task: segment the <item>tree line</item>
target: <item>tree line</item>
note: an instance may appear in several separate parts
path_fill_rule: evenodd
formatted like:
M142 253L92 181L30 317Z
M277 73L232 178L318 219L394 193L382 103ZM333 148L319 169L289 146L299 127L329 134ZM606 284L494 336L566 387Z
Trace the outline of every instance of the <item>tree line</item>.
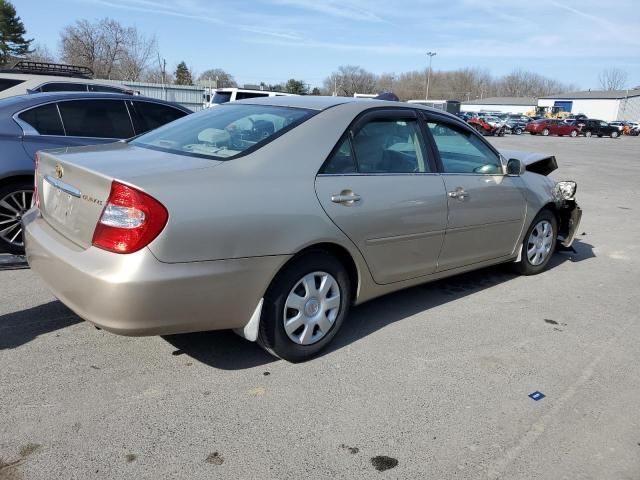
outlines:
M197 75L183 60L169 71L160 54L156 38L142 33L135 27L126 26L115 20L108 18L92 21L82 19L64 27L60 33L57 55L46 47L26 38L26 30L13 5L7 0L0 0L0 67L24 58L36 61L59 62L91 68L97 78L185 85L199 84L214 87L237 87L238 83L231 74L219 68L211 68ZM478 68L463 68L456 70L431 72L429 80L429 99L454 99L465 101L498 96L523 97L539 97L576 90L577 87L536 73L517 69L506 75L495 77L489 71ZM393 92L402 100L425 98L428 73L426 69L396 73L375 74L357 65L345 65L339 67L324 79L322 86L313 88L302 79L291 79L278 85L259 81L257 88L300 94L353 96L354 93L371 94L383 92ZM599 78L600 88L604 90L615 90L625 88L628 78L626 72L613 68L601 71Z

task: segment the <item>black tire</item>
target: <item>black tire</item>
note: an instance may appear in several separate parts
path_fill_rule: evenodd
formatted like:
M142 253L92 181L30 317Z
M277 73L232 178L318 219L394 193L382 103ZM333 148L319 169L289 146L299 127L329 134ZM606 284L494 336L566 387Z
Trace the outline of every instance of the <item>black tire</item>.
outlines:
M619 136L619 132L615 132L615 131L611 133L611 138L618 138Z
M588 137L592 137L592 132L587 130L584 135L586 136L584 137L590 138Z
M521 135L523 132L524 131L520 128L516 128L515 131L514 131L516 135Z
M342 325L348 313L352 300L350 279L347 270L337 258L325 251L318 250L306 253L295 259L280 272L272 282L265 295L260 322L260 326L257 341L264 349L275 356L291 362L301 362L311 359L324 349L333 339ZM293 289L304 276L315 272L325 272L331 275L337 282L340 295L340 304L337 315L328 332L316 342L308 345L304 345L294 342L286 332L284 327L285 305L287 298Z
M557 224L557 219L554 213L547 209L541 210L532 222L524 237L521 253L521 261L514 264L517 272L523 275L533 275L538 274L545 270L554 252L556 247L558 227ZM528 241L533 231L539 223L544 220L548 221L552 227L552 241L549 254L548 255L541 264L537 265L532 264L529 259L527 254L528 246Z
M570 136L574 138L577 137L577 133L578 134L576 130L572 130L570 134Z
M19 222L23 213L30 208L31 201L33 194L33 182L23 180L10 183L0 187L0 204L11 205L12 209L0 205L0 252L11 253L9 254L20 255L24 254L24 246L22 232L22 227ZM18 223L12 229L10 224L1 222L11 221L11 217L15 218ZM23 201L26 205L26 209L20 208ZM19 192L27 192L23 199ZM15 212L20 209L19 213ZM19 198L15 198L16 194Z

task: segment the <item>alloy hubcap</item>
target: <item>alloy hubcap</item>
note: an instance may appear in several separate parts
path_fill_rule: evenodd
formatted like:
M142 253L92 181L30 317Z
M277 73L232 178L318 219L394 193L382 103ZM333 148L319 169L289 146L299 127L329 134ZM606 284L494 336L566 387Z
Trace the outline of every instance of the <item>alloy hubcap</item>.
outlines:
M8 194L0 199L0 239L5 242L13 246L21 248L24 247L24 243L21 220L25 212L31 207L33 191L29 190L18 190Z
M542 265L550 254L553 241L553 228L550 222L546 220L539 221L532 230L527 243L527 260L534 266Z
M333 326L340 310L340 304L341 298L339 285L333 276L325 272L318 271L306 275L298 281L290 292L285 302L283 317L283 323L286 334L294 342L301 345L311 345L323 339Z

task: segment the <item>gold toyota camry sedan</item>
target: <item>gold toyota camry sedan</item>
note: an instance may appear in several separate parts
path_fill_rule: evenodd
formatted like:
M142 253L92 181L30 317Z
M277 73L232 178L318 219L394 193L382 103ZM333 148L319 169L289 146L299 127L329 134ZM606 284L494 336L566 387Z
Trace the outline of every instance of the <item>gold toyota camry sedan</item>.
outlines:
M525 275L543 271L559 242L570 247L582 213L575 201L576 183L569 181L556 182L547 175L558 167L553 156L497 150L464 122L444 112L406 103L333 97L288 96L249 100L222 105L184 118L126 142L42 152L37 157L35 205L23 218L28 262L56 296L82 318L106 330L123 335L157 335L231 328L279 357L298 362L314 356L338 334L351 306L399 289L499 263L511 262Z

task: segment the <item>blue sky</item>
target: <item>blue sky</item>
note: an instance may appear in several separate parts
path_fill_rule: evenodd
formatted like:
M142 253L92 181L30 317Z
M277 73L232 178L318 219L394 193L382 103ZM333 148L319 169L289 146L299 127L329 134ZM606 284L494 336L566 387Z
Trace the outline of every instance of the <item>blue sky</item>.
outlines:
M529 70L586 88L596 88L598 73L604 68L616 67L629 72L628 87L640 85L640 6L638 0L457 0L234 0L12 0L30 35L53 51L57 51L59 34L63 27L78 19L96 19L108 16L157 38L161 53L172 68L182 59L197 73L215 67L226 69L240 83L275 83L297 77L313 85L321 85L323 79L341 64L356 64L376 73L406 71L425 68L427 50L438 52L433 61L433 69L482 68L497 76L518 68Z

